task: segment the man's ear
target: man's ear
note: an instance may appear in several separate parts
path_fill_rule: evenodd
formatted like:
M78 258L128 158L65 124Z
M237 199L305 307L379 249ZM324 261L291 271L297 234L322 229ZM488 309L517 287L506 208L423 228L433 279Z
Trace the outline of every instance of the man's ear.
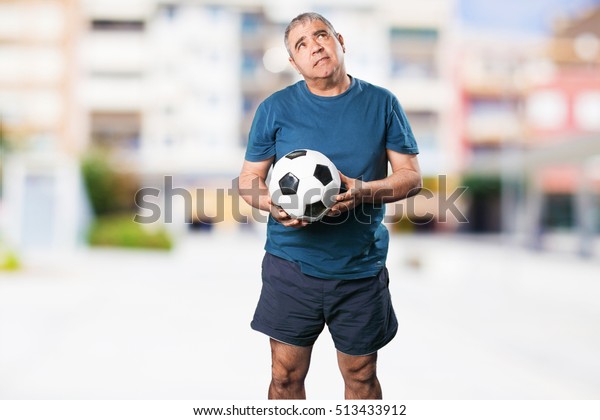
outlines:
M342 50L345 54L346 49L345 48L344 40L342 35L338 33L337 36L337 38L342 48Z
M287 58L289 62L296 71L300 74L302 74L301 73L292 57L291 56Z

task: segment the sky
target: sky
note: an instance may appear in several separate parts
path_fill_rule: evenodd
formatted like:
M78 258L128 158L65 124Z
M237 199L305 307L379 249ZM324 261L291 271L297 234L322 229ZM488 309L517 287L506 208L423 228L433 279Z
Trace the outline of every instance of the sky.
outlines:
M462 22L467 28L517 32L541 35L550 33L552 29L552 22L561 15L574 15L591 6L600 4L600 0L459 0L459 8L458 12Z

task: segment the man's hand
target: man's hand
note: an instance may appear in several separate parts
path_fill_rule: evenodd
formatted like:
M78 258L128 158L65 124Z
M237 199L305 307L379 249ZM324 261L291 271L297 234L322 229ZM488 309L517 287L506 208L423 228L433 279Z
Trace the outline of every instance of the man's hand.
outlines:
M383 204L398 201L417 194L420 190L422 183L418 161L416 155L404 154L387 149L387 156L392 168L392 173L385 178L378 180L374 180L367 182L357 179L349 178L340 172L340 178L347 191L334 197L336 201L328 213L329 216L338 216L343 212L348 211L363 203L370 203Z
M273 218L278 222L287 227L300 228L306 226L308 222L301 220L292 218L291 216L280 207L272 203L271 199L269 197L268 202L270 206L270 212Z
M364 196L363 188L366 183L358 179L350 178L339 172L341 182L345 187L347 191L334 197L337 203L333 205L327 215L330 216L337 216L344 212L348 211L361 204Z

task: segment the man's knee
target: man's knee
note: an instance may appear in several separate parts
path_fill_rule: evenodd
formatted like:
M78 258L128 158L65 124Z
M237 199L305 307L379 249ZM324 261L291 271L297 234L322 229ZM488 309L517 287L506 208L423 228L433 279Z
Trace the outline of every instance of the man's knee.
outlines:
M367 385L375 382L377 379L376 358L367 357L363 358L361 357L344 364L341 367L343 377L346 383L362 384Z
M292 367L288 367L283 365L276 365L274 364L272 368L272 381L275 386L282 389L295 387L303 385L306 377L306 373Z
M297 386L302 386L307 375L310 361L311 348L304 348L291 346L271 340L272 354L272 381L274 385L280 388L287 388Z

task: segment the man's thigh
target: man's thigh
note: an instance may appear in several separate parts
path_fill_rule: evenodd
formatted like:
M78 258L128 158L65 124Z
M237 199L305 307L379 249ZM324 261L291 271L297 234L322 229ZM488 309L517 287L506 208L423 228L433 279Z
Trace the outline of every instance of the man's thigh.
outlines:
M280 373L286 375L292 372L296 376L304 378L308 372L313 346L297 346L286 344L271 338L270 340L273 370L275 374Z

